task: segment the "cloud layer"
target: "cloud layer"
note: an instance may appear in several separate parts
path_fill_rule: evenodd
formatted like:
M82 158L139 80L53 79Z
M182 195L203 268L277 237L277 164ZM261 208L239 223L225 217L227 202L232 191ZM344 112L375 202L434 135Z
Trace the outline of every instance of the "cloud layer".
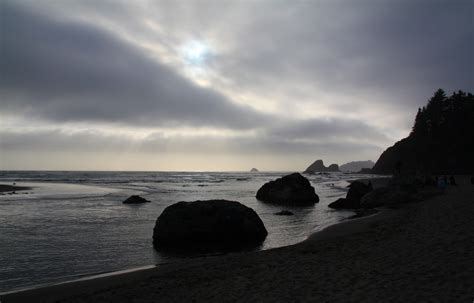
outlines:
M376 158L385 147L407 134L416 111L436 88L474 90L473 2L460 0L451 2L437 1L295 1L291 3L286 1L164 2L79 1L64 3L53 1L34 2L2 1L2 43L0 61L1 73L0 86L2 125L0 147L4 156L0 167L13 168L21 161L14 155L20 151L86 153L93 159L93 150L108 152L125 147L131 154L182 154L191 159L193 155L218 154L236 158L240 155L287 155L288 167L303 159L324 158L334 162ZM205 43L209 48L209 55L196 66L182 58L183 48L191 42ZM268 169L283 167L270 163ZM125 130L127 135L119 135L118 129Z

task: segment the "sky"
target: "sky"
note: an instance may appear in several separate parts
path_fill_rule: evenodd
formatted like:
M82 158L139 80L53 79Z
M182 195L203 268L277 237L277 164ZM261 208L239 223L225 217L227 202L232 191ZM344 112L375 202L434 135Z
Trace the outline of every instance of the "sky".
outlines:
M394 1L377 0L235 1L228 0L162 1L47 1L0 0L0 170L75 170L246 171L253 167L271 171L302 171L316 159L323 159L326 165L357 160L376 160L385 149L409 134L418 107L423 106L436 89L474 91L474 0L436 1L406 0Z

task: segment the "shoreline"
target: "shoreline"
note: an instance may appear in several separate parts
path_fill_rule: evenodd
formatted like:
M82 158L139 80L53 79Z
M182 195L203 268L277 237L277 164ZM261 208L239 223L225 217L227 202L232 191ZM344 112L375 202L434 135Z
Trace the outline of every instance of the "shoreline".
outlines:
M114 271L101 272L92 274L80 275L70 280L66 280L59 282L54 282L34 285L3 292L0 292L0 298L3 296L8 296L26 292L32 292L53 287L61 286L65 284L72 284L92 280L107 278L135 273L143 271L154 270L165 264L185 262L191 259L200 259L231 254L256 253L278 249L281 249L298 245L310 240L319 238L318 235L325 235L320 238L325 238L334 236L338 236L341 232L338 230L346 229L347 224L356 221L382 215L385 211L377 211L377 212L370 214L357 217L357 213L353 216L347 218L337 223L327 226L320 230L314 231L308 235L305 239L300 242L290 245L263 250L240 251L232 252L225 252L175 260L174 262L168 262L146 265ZM374 183L374 187L384 186L389 178L383 177L374 177L376 178L371 178L352 180L345 180L349 183L356 181L361 181L366 182L370 180ZM34 187L18 186L14 186L18 188L24 188L27 190ZM355 226L363 224L363 222L359 222L354 225ZM343 226L339 228L334 228L340 225Z
M312 233L303 241L287 246L278 247L265 250L233 252L212 254L207 255L181 259L173 262L167 262L152 264L131 268L115 271L97 273L92 275L78 276L77 278L60 282L47 283L4 292L0 292L0 297L14 295L22 293L35 292L39 290L60 287L66 284L80 283L86 281L88 283L103 279L112 278L116 276L121 276L125 277L131 274L138 274L150 271L159 270L160 266L169 264L182 263L191 260L195 260L218 257L233 254L257 253L264 252L296 246L304 243L307 241L320 241L325 239L349 235L357 231L364 230L371 221L380 220L382 216L387 214L390 210L386 209L366 216L350 218L319 230Z
M294 245L256 252L232 253L219 256L210 256L159 265L159 267L92 279L1 295L2 302L27 302L33 299L38 302L49 302L59 300L78 302L111 301L135 297L137 302L155 301L187 301L194 299L217 302L224 301L257 300L262 301L289 300L306 301L315 298L349 300L364 301L371 297L407 299L422 300L435 299L441 301L451 298L473 299L468 286L474 284L474 270L469 253L474 246L472 241L467 241L474 230L471 218L474 213L474 186L465 184L449 189L446 195L438 196L413 204L407 204L400 208L383 210L375 215L345 221L328 227L311 235L304 241ZM301 290L300 284L311 290L311 295ZM393 283L392 289L386 289L387 283ZM178 291L186 286L187 292ZM222 296L231 296L224 300Z

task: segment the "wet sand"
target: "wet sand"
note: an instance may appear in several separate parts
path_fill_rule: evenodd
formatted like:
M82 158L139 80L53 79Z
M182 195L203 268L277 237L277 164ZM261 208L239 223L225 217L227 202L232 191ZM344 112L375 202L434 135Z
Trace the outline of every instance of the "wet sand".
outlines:
M15 302L124 302L337 302L472 302L474 298L474 267L474 187L467 178L458 178L459 186L447 188L446 193L415 204L409 204L397 209L383 210L376 215L344 222L328 228L297 245L264 251L232 254L192 259L161 265L156 268L96 279L64 284L12 294L0 297L2 303Z
M25 190L29 190L33 188L29 187L23 186L10 185L0 184L0 193L9 192L13 192Z

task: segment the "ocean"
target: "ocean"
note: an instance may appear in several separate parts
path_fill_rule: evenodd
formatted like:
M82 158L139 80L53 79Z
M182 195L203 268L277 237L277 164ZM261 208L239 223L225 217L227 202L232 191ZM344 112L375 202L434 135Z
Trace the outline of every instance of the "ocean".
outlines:
M264 243L258 248L263 250L295 244L304 240L312 233L339 222L352 215L352 211L335 211L326 206L347 193L347 181L371 176L367 175L340 173L320 174L307 176L320 198L320 202L312 207L290 207L273 205L256 200L255 193L266 182L288 174L288 172L74 172L48 171L2 171L0 175L0 184L11 184L31 186L31 190L21 191L14 195L0 194L0 293L20 289L62 282L98 274L169 262L182 261L190 256L164 254L156 251L152 245L153 226L164 208L179 201L190 201L208 199L224 199L238 201L255 210L263 221L269 233ZM132 194L137 194L153 202L140 205L126 205L121 203ZM294 216L277 216L273 213L287 208L293 212Z

